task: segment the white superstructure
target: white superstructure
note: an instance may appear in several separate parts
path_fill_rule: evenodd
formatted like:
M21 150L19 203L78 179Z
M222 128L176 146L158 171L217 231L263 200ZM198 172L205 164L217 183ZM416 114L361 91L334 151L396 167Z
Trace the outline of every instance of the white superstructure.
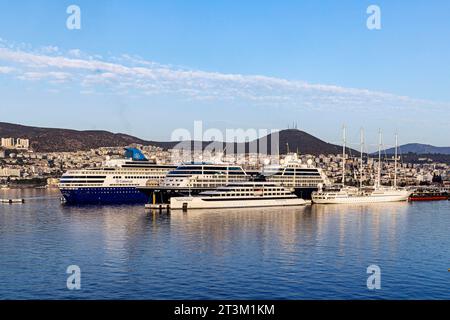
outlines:
M130 159L107 160L101 168L94 168L69 170L64 173L60 179L59 188L65 188L102 187L134 187L150 185L157 185L161 183L169 171L177 167L170 165L160 165L147 161L134 161Z
M221 163L216 164L203 162L193 162L189 163L185 163L179 166L174 170L170 171L160 185L162 188L187 189L213 189L220 186L223 186L231 182L240 181L246 181L250 178L241 166L229 164Z
M194 197L172 197L170 200L170 209L181 209L185 210L190 209L225 208L265 207L276 206L300 206L308 203L283 187L273 183L263 182L253 182L249 182L233 183L220 187L213 191L205 191Z
M279 165L273 165L265 167L262 173L266 180L267 181L275 183L288 188L294 188L317 189L319 185L330 185L330 182L328 178L321 169L314 166L312 160L309 160L305 163L303 163L296 153L290 153L281 161Z

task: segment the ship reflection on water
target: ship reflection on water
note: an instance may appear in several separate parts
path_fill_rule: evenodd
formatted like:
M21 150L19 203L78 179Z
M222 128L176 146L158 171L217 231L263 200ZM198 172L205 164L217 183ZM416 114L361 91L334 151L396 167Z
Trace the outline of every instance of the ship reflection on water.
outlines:
M319 205L285 208L202 210L169 213L146 211L139 205L125 206L62 206L49 190L40 190L18 194L28 200L24 204L0 206L0 277L5 280L0 290L0 296L9 298L166 299L238 299L411 298L449 298L448 258L450 254L450 227L449 202L431 203L393 203L370 205ZM82 290L76 292L65 289L65 267L74 264L79 265L82 271ZM366 286L366 268L373 263L379 265L382 271L382 291L369 291Z

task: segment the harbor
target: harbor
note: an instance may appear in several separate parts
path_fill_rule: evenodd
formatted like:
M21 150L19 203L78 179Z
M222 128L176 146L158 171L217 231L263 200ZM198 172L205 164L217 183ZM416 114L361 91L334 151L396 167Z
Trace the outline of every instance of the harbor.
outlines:
M449 299L448 257L450 253L450 201L410 202L387 203L374 205L311 205L292 207L183 210L144 210L143 205L104 205L68 206L59 204L59 191L50 189L16 189L0 191L1 198L23 198L27 201L19 206L0 206L0 277L2 281L0 296L19 299L304 299ZM66 278L65 267L73 264L79 265L83 274L82 290L70 291L65 288ZM382 290L370 291L365 287L367 266L376 263L383 272Z
M266 159L266 164L258 169L245 170L249 163L237 164L230 162L224 162L224 153L212 162L183 161L178 164L162 164L156 159L149 161L141 149L126 147L123 158L105 161L101 168L77 170L69 170L62 175L58 185L64 204L122 204L145 203L145 209L163 210L178 209L182 210L208 208L233 208L283 206L314 204L355 204L368 203L374 204L386 202L409 201L448 200L448 195L443 186L434 185L434 197L430 196L430 189L418 186L407 186L399 187L399 170L398 137L396 133L393 161L392 179L383 182L382 170L384 165L382 159L383 137L380 129L377 160L364 153L364 133L361 128L360 143L359 167L347 173L347 146L346 128L344 126L341 162L341 171L340 184L332 183L333 177L327 175L327 170L318 166L310 159L304 162L298 153L290 153L287 145L288 154L273 158L274 164ZM367 176L366 168L371 161L375 176L373 185L364 184L364 177ZM358 179L358 185L346 185L349 176ZM204 152L200 149L201 159L205 158Z
M450 120L449 61L450 1L284 1L96 1L2 0L5 4L0 12L0 302L17 311L17 303L50 306L45 300L99 303L100 312L125 313L140 307L153 319L288 319L310 311L319 315L328 310L336 316L345 304L345 316L361 303L370 312L386 304L359 300L410 300L408 309L421 308L419 300L450 300ZM101 300L115 301L105 308ZM315 300L338 300L318 304Z

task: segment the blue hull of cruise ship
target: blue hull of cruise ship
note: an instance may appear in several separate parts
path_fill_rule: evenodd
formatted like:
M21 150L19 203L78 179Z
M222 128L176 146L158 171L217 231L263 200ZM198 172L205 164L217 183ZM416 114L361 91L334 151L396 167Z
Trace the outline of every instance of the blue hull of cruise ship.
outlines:
M139 203L143 204L148 202L148 197L133 187L124 187L104 188L99 187L97 188L62 189L61 192L66 202L66 203L73 204L139 204Z

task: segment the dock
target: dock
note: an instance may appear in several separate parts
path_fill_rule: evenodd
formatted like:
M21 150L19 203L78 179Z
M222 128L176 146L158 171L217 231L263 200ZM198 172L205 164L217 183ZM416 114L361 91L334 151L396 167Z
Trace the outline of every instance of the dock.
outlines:
M145 204L145 209L154 210L170 210L170 205L168 204Z
M19 199L0 199L0 203L5 204L18 204L25 203L25 199L21 198L17 198Z

